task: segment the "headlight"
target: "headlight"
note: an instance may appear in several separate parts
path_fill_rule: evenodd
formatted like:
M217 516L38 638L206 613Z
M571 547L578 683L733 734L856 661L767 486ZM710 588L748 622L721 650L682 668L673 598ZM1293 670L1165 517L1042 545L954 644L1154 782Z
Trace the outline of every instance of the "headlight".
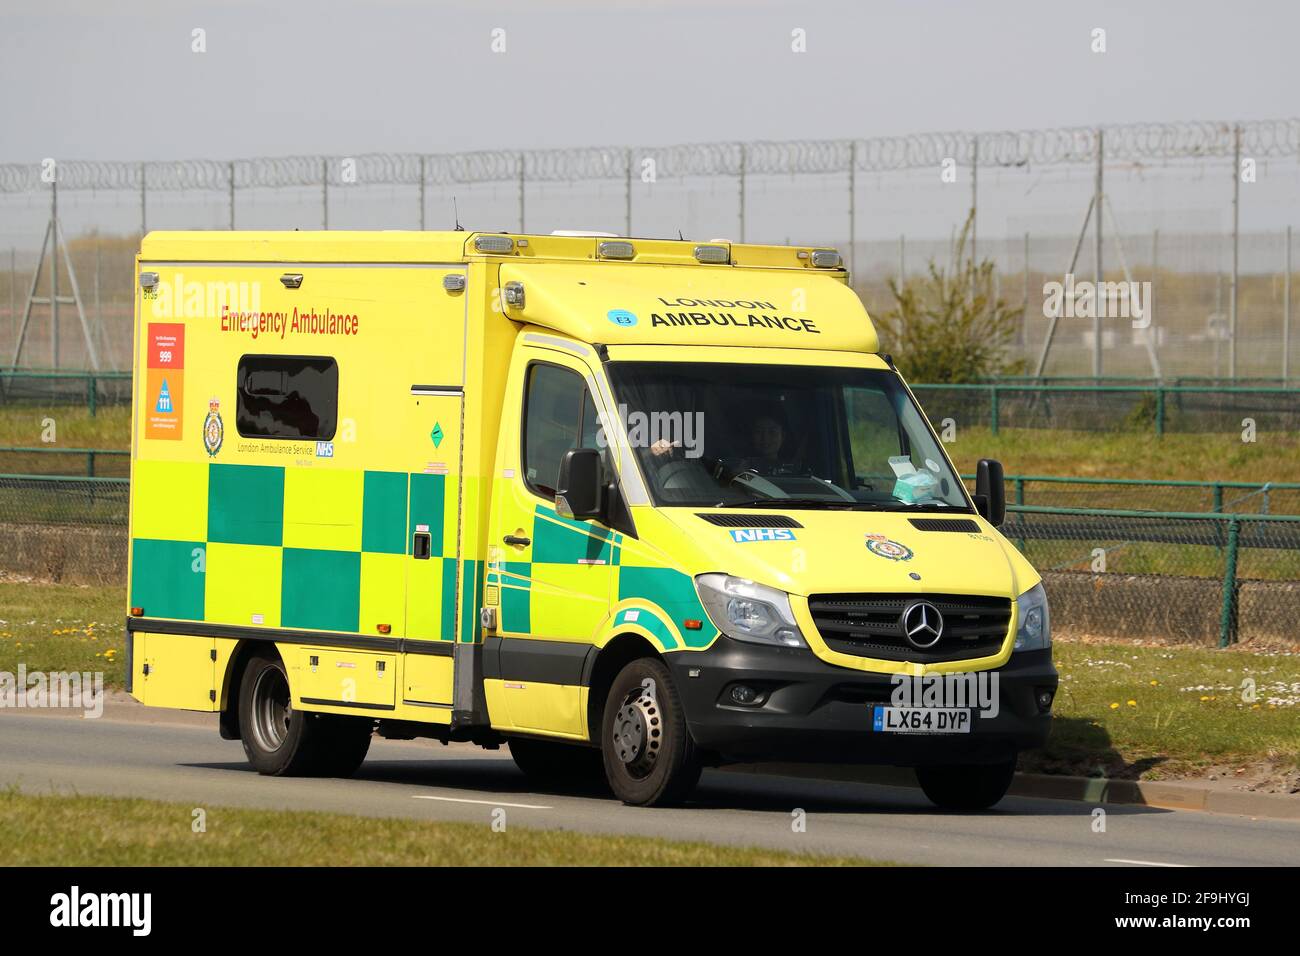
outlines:
M1018 609L1018 626L1014 646L1014 651L1035 650L1051 647L1050 623L1048 603L1044 588L1041 582L1017 599Z
M744 579L717 573L708 573L695 578L698 594L712 622L720 631L737 640L788 647L807 647L792 613L788 593Z

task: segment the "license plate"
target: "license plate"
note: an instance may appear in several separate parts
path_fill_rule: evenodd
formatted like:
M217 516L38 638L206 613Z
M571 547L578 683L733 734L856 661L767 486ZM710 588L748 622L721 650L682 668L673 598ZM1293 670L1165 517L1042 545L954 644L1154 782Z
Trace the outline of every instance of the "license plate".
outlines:
M873 718L873 730L878 732L932 734L971 733L971 710L959 709L900 707L879 705L874 707Z

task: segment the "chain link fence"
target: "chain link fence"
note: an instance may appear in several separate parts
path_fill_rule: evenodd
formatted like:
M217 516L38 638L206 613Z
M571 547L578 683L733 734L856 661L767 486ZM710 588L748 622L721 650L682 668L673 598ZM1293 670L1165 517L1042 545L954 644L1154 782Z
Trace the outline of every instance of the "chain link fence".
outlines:
M841 248L869 312L884 313L892 303L887 282L922 275L930 261L947 262L956 232L973 211L976 255L994 261L1002 297L1026 310L1013 352L1048 375L1154 374L1147 345L1157 353L1162 375L1266 376L1292 380L1298 348L1291 334L1292 226L1300 216L1300 119L1206 121L1010 131L962 131L817 141L772 141L480 151L452 154L356 154L141 162L82 161L58 156L0 167L0 357L24 367L88 368L89 356L74 308L62 309L57 336L41 307L15 361L17 331L38 262L41 237L57 208L102 369L130 368L131 257L149 229L446 229L453 224L453 200L470 228L541 232L579 227L629 234L831 245ZM1035 366L1046 339L1045 286L1068 273L1081 278L1151 282L1152 327L1144 332L1114 318L1063 322L1043 370Z
M960 427L987 427L995 435L1005 428L1093 431L1129 430L1162 433L1240 432L1249 420L1257 431L1300 431L1300 389L1265 385L1215 386L1211 385L1093 384L1025 383L1000 381L977 384L941 384L919 383L911 385L933 423L941 429L948 420ZM131 404L131 374L127 372L62 372L0 369L0 404L83 405L94 415L99 406Z
M1069 634L1158 638L1225 645L1240 640L1294 641L1300 613L1300 516L1193 514L1012 506L1001 530L1043 574L1053 601L1053 619Z
M1072 508L1172 512L1300 515L1300 483L1280 482L1209 481L1006 475L1006 500L1015 504ZM975 476L967 474L964 478L973 491Z
M1300 612L1300 516L1148 512L1012 505L1001 530L1043 574L1052 599L1054 628L1065 635L1174 640L1225 645L1240 640L1295 641ZM0 475L0 570L52 573L118 584L125 578L128 483L125 479Z
M1165 433L1241 432L1250 422L1257 431L1294 431L1300 428L1300 389L1244 386L1222 388L1195 386L1011 384L921 384L911 385L931 421L942 430L946 421L961 427L986 427L995 435L1004 428L1081 431L1136 431L1161 435Z
M0 524L83 525L126 526L128 518L129 484L126 478L91 478L66 476L3 474L0 478Z

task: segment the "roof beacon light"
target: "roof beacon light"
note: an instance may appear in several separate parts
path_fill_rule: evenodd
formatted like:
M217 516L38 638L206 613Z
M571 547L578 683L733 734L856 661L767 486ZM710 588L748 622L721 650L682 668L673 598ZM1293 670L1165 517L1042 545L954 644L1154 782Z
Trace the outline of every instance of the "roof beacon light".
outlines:
M629 260L634 258L635 252L632 242L623 241L603 241L598 244L598 256L603 259L610 259Z
M726 246L712 245L696 245L694 249L694 256L700 263L725 264L729 262L729 250Z
M475 250L481 253L498 253L507 254L514 251L514 240L511 236L497 235L482 235L475 238L474 243Z
M842 264L842 257L836 250L813 250L811 257L812 265L816 268L840 268Z

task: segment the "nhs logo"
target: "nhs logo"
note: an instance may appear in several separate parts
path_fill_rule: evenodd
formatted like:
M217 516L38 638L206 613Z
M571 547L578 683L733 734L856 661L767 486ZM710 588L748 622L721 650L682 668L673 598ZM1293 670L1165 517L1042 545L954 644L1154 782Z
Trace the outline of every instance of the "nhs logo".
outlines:
M321 458L333 458L334 454L334 446L332 441L316 441L316 457Z
M761 528L747 528L745 529L731 529L730 534L734 542L743 543L766 541L795 541L796 537L793 530L787 529Z

